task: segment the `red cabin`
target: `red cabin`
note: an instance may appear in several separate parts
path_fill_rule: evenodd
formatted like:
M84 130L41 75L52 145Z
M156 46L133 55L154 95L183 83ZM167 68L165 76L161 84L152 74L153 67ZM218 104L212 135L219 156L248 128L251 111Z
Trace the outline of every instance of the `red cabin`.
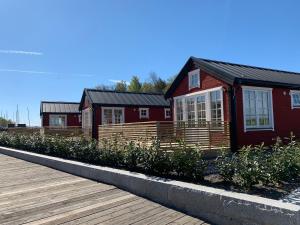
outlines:
M162 94L148 93L144 93L122 92L106 90L90 89L85 89L83 93L79 108L82 112L82 126L84 130L91 130L93 138L98 139L98 125L125 123L153 121L172 121L172 115L170 107L170 102L166 100Z
M40 106L41 126L43 127L58 128L79 127L81 126L81 113L79 110L79 103L69 102L54 102L42 101Z
M300 135L300 73L290 72L244 65L230 63L191 57L184 66L165 95L171 102L175 121L206 121L217 122L224 121L230 123L231 129L231 143L233 150L244 145L259 144L263 142L268 145L274 143L277 137L289 137L292 131L299 139Z

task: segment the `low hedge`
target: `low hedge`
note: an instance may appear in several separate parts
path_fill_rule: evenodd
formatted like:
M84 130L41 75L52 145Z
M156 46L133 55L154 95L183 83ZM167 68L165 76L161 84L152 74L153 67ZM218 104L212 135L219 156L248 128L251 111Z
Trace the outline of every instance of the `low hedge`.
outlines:
M160 144L158 140L153 140L153 143L148 147L132 142L119 142L117 138L112 141L102 140L99 145L97 141L75 138L64 138L60 136L43 136L39 134L25 135L2 132L0 135L0 145L53 156L85 162L93 164L118 168L124 168L133 171L137 171L160 176L176 176L186 180L190 180L196 182L203 179L206 166L206 162L202 158L200 151L186 147L183 143L175 152L164 151L160 149Z
M65 138L58 136L43 136L39 134L27 135L0 132L0 146L5 146L53 156L85 162L93 164L118 168L166 177L177 177L181 179L197 182L204 180L204 173L207 169L208 165L207 161L202 158L201 151L188 147L182 142L175 151L169 151L161 150L159 140L154 140L150 146L144 146L139 142L120 142L117 136L113 141L103 140L99 143L93 140ZM238 152L230 155L225 152L213 162L218 172L223 178L227 182L243 189L249 189L255 185L274 186L286 181L299 179L300 175L300 144L291 137L288 144L283 144L279 138L277 142L271 149L264 146L248 146L243 148Z

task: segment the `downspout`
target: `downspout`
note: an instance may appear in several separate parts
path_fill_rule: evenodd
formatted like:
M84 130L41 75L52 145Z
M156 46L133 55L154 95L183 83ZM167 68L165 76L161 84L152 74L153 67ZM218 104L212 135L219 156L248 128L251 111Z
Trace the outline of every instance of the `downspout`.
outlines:
M238 150L237 141L237 124L236 107L236 97L235 88L232 86L231 85L229 89L230 101L230 111L231 115L230 130L230 140L231 150L232 152L236 152Z

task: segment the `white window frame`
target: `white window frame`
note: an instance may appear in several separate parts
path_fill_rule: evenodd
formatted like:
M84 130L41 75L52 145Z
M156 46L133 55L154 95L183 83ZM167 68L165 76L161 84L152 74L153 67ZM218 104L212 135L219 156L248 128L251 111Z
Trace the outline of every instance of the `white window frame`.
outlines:
M200 86L200 69L198 69L188 72L188 80L189 90L193 89L194 88L199 88ZM198 82L196 86L192 86L192 78L193 76L197 76L198 78Z
M165 108L164 111L165 119L167 119L171 118L171 109L169 108ZM169 115L167 115L167 112L169 112Z
M188 121L187 114L187 108L186 99L191 98L189 97L194 97L195 99L194 104L195 102L195 121L198 121L197 111L196 110L197 104L197 100L196 98L201 95L205 95L206 113L206 121L211 121L211 109L210 96L210 92L216 91L220 91L221 95L221 105L222 109L221 116L222 121L224 121L224 107L223 88L224 87L220 86L219 87L208 89L191 93L184 95L174 97L174 104L173 109L174 121L177 121L176 112L176 99L181 99L183 103L183 121Z
M291 108L294 109L300 108L300 105L294 105L293 99L293 95L295 94L299 94L300 96L300 91L296 90L291 90L290 92L291 104Z
M243 105L243 112L244 128L244 132L255 131L267 131L269 130L274 131L274 126L273 101L272 88L259 87L251 86L242 86ZM270 97L270 107L269 112L270 122L270 126L268 127L264 126L260 126L258 123L254 128L254 126L248 127L246 125L246 117L245 113L246 109L245 102L245 92L246 90L253 91L261 91L268 92ZM256 103L257 105L257 102Z
M149 108L139 108L139 118L142 119L149 119ZM145 110L146 111L146 115L144 116L142 115L142 111Z
M49 127L67 127L67 115L63 114L49 114L49 123ZM52 125L50 122L52 117L53 118L54 117L64 117L65 118L65 122L64 125L59 125L61 126Z
M120 124L125 123L125 112L124 107L101 107L101 124L104 125L104 110L107 109L111 109L112 111L112 124L115 124L115 117L114 110L122 110L122 113L123 117L121 122L122 123Z

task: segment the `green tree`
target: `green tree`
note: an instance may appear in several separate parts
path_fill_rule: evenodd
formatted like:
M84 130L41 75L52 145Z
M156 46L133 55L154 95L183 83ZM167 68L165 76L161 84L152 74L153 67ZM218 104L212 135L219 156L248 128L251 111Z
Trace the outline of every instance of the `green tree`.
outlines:
M8 124L13 122L10 120L8 120L2 117L0 117L0 126L2 126L6 127L7 125Z
M126 81L122 81L124 80L121 81L117 83L116 82L115 90L118 91L122 92L127 91L127 85Z
M151 93L149 92L154 92L154 88L152 84L153 83L147 82L143 82L141 90L143 91L141 92Z
M139 82L139 77L137 76L133 76L131 80L129 85L128 86L128 91L133 92L141 92L142 88L142 85L140 81Z
M159 77L158 76L155 72L151 72L150 75L151 82L153 86L153 91L157 93L164 93L164 91L167 85L165 81Z

